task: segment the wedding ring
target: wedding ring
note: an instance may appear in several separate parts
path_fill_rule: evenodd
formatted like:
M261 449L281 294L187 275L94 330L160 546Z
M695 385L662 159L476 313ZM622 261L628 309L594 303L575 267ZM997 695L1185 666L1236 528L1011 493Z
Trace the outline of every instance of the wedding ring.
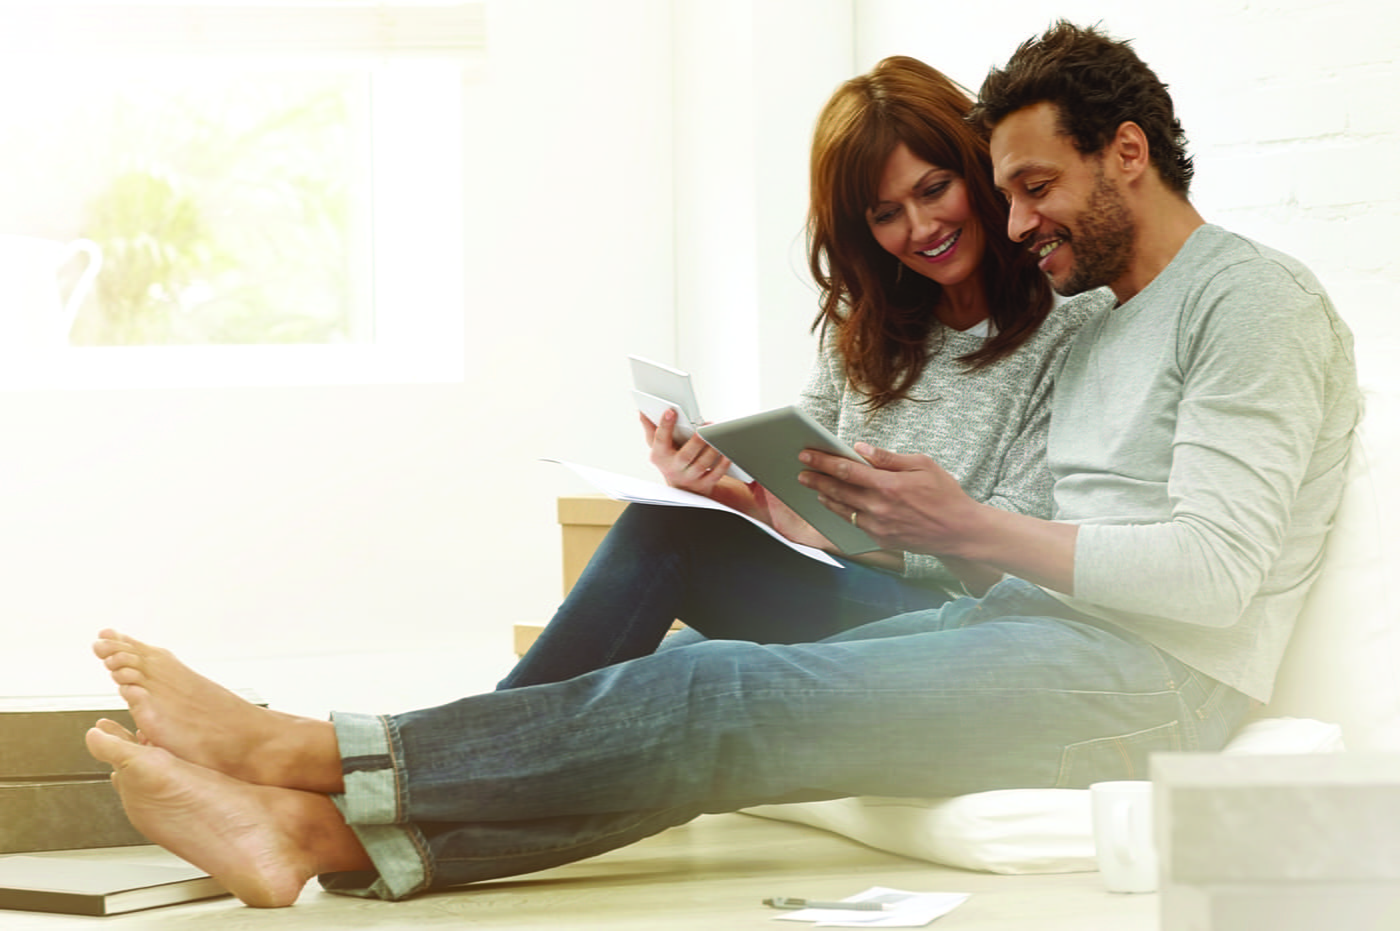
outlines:
M859 511L852 511L850 518L850 523L854 526L858 526L857 521Z

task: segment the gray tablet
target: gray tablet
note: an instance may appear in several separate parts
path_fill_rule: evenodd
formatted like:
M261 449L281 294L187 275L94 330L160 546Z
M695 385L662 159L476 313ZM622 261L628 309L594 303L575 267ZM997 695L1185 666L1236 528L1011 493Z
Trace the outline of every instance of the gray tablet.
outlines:
M701 436L822 533L845 554L857 554L881 548L870 536L846 519L832 512L818 501L817 492L799 483L797 475L807 469L797 458L802 449L812 449L864 462L858 454L799 408L789 406L698 428Z

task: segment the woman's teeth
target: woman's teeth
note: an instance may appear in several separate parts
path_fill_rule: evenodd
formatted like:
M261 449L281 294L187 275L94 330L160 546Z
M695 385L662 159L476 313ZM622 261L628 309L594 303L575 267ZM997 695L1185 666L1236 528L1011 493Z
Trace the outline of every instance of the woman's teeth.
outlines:
M948 238L939 245L931 249L919 252L920 255L929 258L935 258L945 253L955 245L961 236L961 230Z

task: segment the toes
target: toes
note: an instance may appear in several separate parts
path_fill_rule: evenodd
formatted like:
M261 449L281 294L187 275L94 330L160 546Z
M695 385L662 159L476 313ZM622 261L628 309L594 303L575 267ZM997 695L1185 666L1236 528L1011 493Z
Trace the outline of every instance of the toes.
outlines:
M120 723L104 718L97 721L94 727L104 733L123 740L133 744L141 743L138 735L134 734Z
M130 709L144 701L150 692L140 683L128 682L119 684L117 692Z
M140 748L138 745L99 726L95 726L86 732L85 741L88 751L93 757L118 769L125 765Z
M109 660L108 665L112 680L120 685L133 684L144 681L145 676L143 670L135 666L126 664L113 664Z
M92 649L101 659L113 653L128 649L132 642L129 638L112 629L104 629L98 633L98 639L92 644Z

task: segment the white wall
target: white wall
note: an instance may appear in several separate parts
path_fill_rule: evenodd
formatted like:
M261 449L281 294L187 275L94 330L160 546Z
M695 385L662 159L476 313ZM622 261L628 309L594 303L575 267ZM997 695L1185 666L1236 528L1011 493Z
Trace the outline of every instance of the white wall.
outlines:
M1169 86L1197 165L1192 197L1207 219L1297 256L1315 270L1355 332L1364 375L1380 377L1400 354L1400 262L1396 248L1400 216L1400 111L1393 102L1400 91L1400 6L1375 0L1187 0L1172 4L1105 4L1083 0L1064 0L1048 12L1041 4L1018 2L940 6L935 18L922 0L864 0L858 32L856 67L864 69L886 54L904 53L919 56L975 90L990 67L1003 63L1016 46L1061 17L1080 24L1098 23L1116 37L1132 39L1135 49Z
M676 254L677 363L695 374L702 412L708 419L723 419L790 402L806 378L816 344L807 331L817 309L816 291L806 271L804 231L810 137L816 114L835 87L853 72L853 0L675 0Z
M498 0L489 6L490 63L477 164L468 166L469 210L484 221L476 247L463 261L471 286L467 384L443 386L0 394L0 614L7 633L39 652L30 677L55 682L91 665L83 651L95 628L111 623L197 654L278 657L441 645L507 661L510 625L548 617L560 584L554 496L583 487L537 457L552 455L646 475L638 431L627 404L624 354L634 351L691 367L711 417L785 402L797 391L810 359L814 295L802 272L807 133L818 108L839 80L896 51L922 57L971 86L1048 20L1037 3L943 5L918 0ZM1198 159L1197 200L1208 217L1298 255L1314 266L1357 331L1364 360L1395 359L1400 264L1392 257L1400 205L1400 113L1395 110L1400 13L1382 3L1202 0L1102 14L1088 3L1066 0L1059 12L1130 37L1171 86Z
M536 460L554 454L617 467L635 457L640 434L627 408L625 351L669 355L674 345L670 14L668 5L645 0L515 0L491 5L485 112L472 125L479 161L468 167L469 212L481 222L476 248L463 258L472 296L466 347L470 374L465 385L98 392L8 392L0 395L0 616L10 637L42 655L42 664L58 678L91 666L85 646L99 627L111 624L194 653L264 656L436 646L470 648L508 660L511 624L545 618L558 600L560 577L554 497L570 487L559 468Z

